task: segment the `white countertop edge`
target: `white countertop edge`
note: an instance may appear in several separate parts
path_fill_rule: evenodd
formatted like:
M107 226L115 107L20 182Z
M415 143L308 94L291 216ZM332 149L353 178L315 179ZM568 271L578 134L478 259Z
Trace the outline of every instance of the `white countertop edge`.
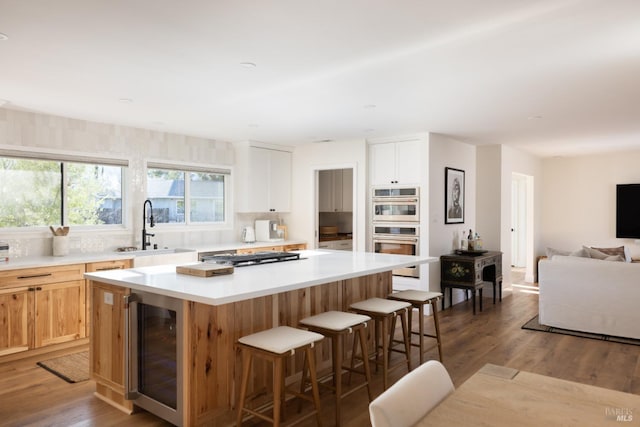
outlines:
M153 293L157 294L201 303L214 306L241 301L324 284L388 271L413 265L437 262L439 258L422 256L416 257L407 257L412 258L404 262L395 262L369 268L364 271L360 270L322 276L271 287L267 289L259 289L241 292L234 294L212 298L201 294L181 291L169 288L138 283L131 281L116 279L110 276L117 274L112 271L108 271L93 273L86 273L85 278L121 287L127 287L134 290ZM174 272L173 275L165 271L163 279L168 281L179 282L187 282L204 281L216 279L182 275ZM139 271L153 276L153 269L166 269L173 266L160 266L156 267L146 267L139 269L129 269L133 271ZM348 256L355 253L344 251L321 250L319 252L334 253L338 256ZM243 269L251 269L257 267L239 267ZM277 263L269 265L277 268ZM302 251L301 253L310 252L314 251Z

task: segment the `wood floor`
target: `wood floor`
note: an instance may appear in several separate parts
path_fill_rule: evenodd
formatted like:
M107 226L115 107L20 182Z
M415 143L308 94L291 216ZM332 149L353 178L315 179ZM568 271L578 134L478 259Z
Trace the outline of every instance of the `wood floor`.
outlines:
M512 294L506 293L502 303L493 306L489 298L484 300L484 311L473 317L469 300L440 313L444 347L444 363L457 387L486 363L491 363L574 381L632 393L640 394L640 347L521 329L521 325L537 314L537 293L526 285L519 287L514 286ZM162 426L168 424L152 415L142 411L131 416L125 415L94 397L92 381L71 385L35 365L37 359L0 364L0 426ZM348 397L343 406L343 425L349 427L369 426L367 392L363 392ZM332 396L324 394L322 398L324 426L334 425ZM375 374L374 395L382 392L381 375ZM393 382L405 373L406 369L399 369L391 374ZM434 359L437 355L435 350L427 355ZM311 422L301 425L315 425ZM431 325L430 318L425 323Z

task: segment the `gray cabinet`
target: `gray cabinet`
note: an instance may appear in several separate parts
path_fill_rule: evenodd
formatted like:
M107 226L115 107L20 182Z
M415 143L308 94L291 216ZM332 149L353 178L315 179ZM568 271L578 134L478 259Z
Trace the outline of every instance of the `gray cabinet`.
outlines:
M353 169L336 169L334 170L325 170L319 171L319 212L351 212L353 209Z

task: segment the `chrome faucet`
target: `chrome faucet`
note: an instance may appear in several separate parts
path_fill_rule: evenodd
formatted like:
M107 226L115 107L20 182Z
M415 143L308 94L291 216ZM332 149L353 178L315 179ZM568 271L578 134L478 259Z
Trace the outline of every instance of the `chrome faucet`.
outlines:
M146 224L147 216L146 209L147 203L149 206L149 219L150 227L154 227L155 224L152 209L153 209L151 201L148 198L143 205L143 217L142 240L142 250L146 250L147 246L151 245L150 241L150 237L156 236L154 234L146 232Z

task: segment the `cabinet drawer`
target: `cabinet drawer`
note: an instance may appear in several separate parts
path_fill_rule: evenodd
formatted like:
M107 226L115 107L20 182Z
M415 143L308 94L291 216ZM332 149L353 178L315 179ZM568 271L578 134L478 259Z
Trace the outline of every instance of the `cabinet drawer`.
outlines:
M305 250L307 249L307 245L305 244L291 244L289 245L285 245L283 248L284 251L292 251Z
M43 285L47 284L84 279L85 264L73 264L71 265L53 266L45 267L0 271L0 288L8 288L18 286Z
M99 262L95 262L86 264L86 272L96 272L109 270L120 269L124 269L131 268L132 264L132 260L128 259L123 260L112 260Z

